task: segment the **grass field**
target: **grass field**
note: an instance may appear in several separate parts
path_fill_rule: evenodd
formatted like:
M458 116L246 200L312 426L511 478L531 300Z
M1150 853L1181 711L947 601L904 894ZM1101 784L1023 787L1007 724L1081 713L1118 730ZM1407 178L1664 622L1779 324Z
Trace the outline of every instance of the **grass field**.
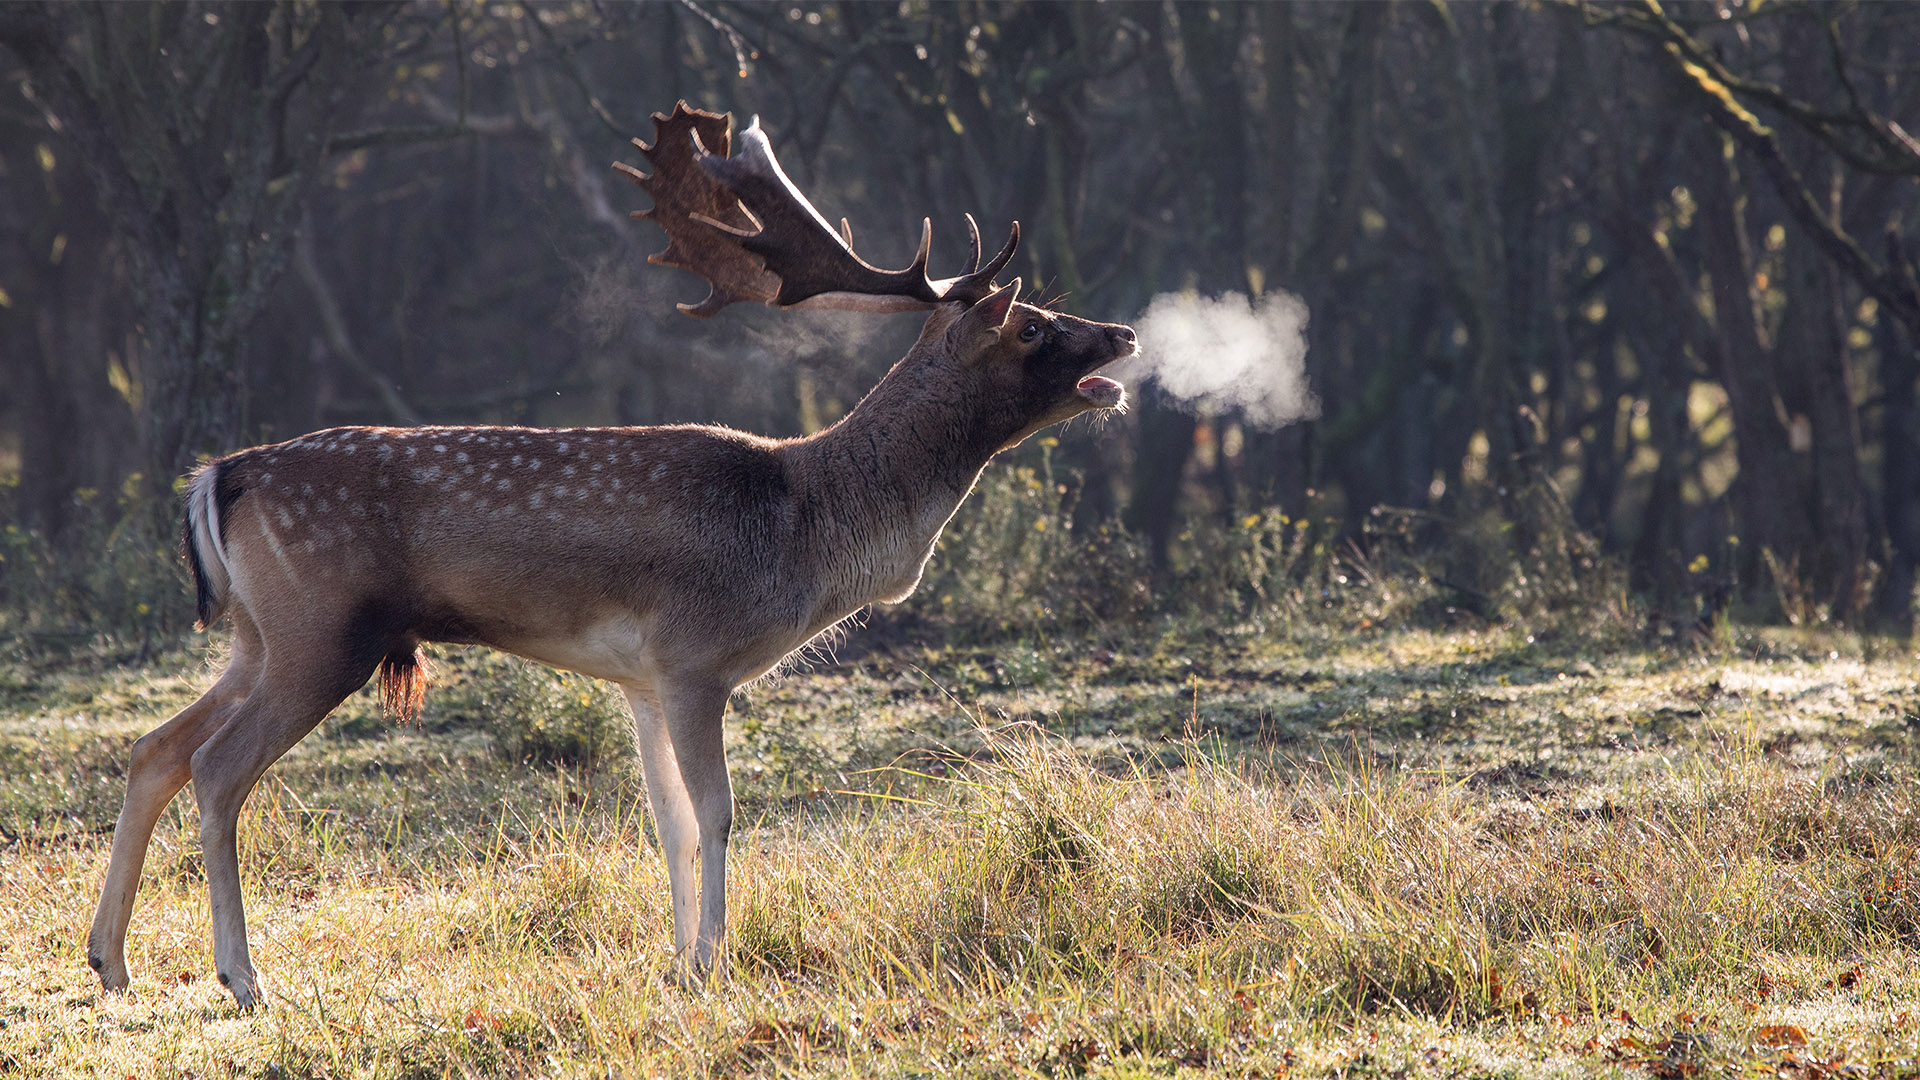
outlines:
M1423 629L1153 620L1130 632L1003 644L926 646L888 624L855 633L840 658L738 695L727 730L738 796L731 978L703 991L668 985L668 897L613 699L598 687L479 653L443 651L423 719L399 728L358 695L269 774L249 804L241 844L254 944L271 1007L242 1015L214 978L191 798L177 799L156 835L129 941L132 992L102 994L83 948L132 739L188 701L211 679L205 644L137 664L103 655L11 660L0 672L0 1076L1159 1076L1920 1075L1920 786L1914 770L1920 667L1910 644L1836 633L1731 629L1652 645L1623 635L1533 634L1460 616Z

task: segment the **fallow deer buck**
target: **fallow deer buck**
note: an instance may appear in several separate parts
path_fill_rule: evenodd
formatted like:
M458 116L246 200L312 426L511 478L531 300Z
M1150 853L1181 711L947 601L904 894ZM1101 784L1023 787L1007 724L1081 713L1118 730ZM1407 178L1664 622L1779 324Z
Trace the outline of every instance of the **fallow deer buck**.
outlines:
M89 962L109 990L128 986L124 941L149 836L163 808L190 779L194 783L219 978L243 1008L261 1000L247 939L236 847L237 814L262 773L377 671L388 705L403 715L417 708L423 682L421 642L478 643L618 683L632 707L650 807L670 880L676 973L697 978L724 963L726 862L733 802L723 749L723 716L730 694L867 604L902 600L914 589L938 536L991 458L1047 425L1124 403L1123 387L1092 372L1135 351L1134 331L1017 303L1020 282L994 283L1017 246L1019 229L984 267L976 228L966 272L944 281L927 278L928 226L911 267L891 273L864 263L786 178L755 120L730 154L731 118L681 106L655 118L655 145L634 141L657 171L650 177L620 164L657 202L634 216L657 220L671 242L654 260L708 277L712 293L688 312L707 316L742 298L778 306L931 311L916 344L842 421L805 439L770 439L714 426L541 429L514 427L338 428L220 458L195 473L187 489L184 537L204 625L226 616L233 625L232 661L209 692L133 745L126 794L89 943Z

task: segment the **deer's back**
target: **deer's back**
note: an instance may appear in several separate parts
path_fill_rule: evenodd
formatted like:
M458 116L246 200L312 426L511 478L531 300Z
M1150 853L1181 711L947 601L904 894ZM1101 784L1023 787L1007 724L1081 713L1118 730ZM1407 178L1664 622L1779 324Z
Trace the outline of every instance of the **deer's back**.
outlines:
M712 639L714 622L731 621L736 635L751 618L792 622L803 603L793 592L794 518L785 471L771 441L711 426L647 428L341 428L243 452L216 463L222 537L235 576L235 599L269 636L277 623L298 624L304 609L335 608L363 634L409 640L480 642L566 664L568 657L539 654L543 643L609 635L631 639L607 648L673 649L676 637Z

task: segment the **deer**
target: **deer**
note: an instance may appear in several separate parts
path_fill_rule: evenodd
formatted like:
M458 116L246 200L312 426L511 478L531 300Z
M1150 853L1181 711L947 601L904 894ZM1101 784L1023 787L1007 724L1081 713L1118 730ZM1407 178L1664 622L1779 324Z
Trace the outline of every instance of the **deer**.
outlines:
M779 307L928 313L916 343L842 420L803 438L768 438L712 425L564 428L493 426L339 427L226 455L197 468L186 485L182 542L202 627L231 624L231 658L206 693L134 743L87 956L107 991L130 985L124 946L146 850L161 811L192 782L218 978L243 1011L265 1003L248 944L236 840L240 811L265 770L371 679L402 721L418 713L427 679L423 643L478 644L617 684L629 704L656 841L666 865L674 930L670 978L695 986L726 970L727 860L734 805L722 730L730 695L870 604L899 602L914 591L941 533L992 458L1040 430L1085 413L1125 408L1125 388L1096 371L1137 351L1134 330L1019 302L1022 280L996 283L1020 242L1017 221L1000 251L982 265L978 225L967 215L971 252L961 275L929 279L931 221L923 221L919 252L906 270L882 271L855 254L846 219L837 233L779 166L757 117L734 138L732 117L679 105L653 117L655 142L633 141L655 172L616 162L656 203L632 216L658 222L670 243L649 261L694 271L710 284L706 300L678 308L701 318L748 299Z

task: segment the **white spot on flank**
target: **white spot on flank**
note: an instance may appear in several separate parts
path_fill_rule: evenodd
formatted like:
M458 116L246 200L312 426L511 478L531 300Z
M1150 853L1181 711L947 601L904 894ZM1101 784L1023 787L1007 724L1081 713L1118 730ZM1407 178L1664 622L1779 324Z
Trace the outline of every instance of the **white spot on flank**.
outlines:
M417 448L409 444L406 448L406 453L409 458L415 457L417 454Z
M523 461L522 455L515 454L511 459L511 463L515 466L520 466Z
M466 452L462 451L455 454L455 461L459 463L466 463L471 459Z
M558 498L563 498L568 494L569 490L566 486L562 485L554 488L554 495Z
M284 506L277 509L277 517L283 528L291 528L295 522Z
M650 474L650 479L657 481L662 478L666 470L666 465L662 463L656 465Z
M536 458L529 461L529 468L533 470L538 470L540 467L540 460Z
M310 483L303 483L301 486L301 492L303 495L311 497L314 493L314 489Z
M575 468L571 465L563 466L563 475L570 477L575 475Z
M337 497L344 501L349 497L349 493L346 487L342 486L337 489Z
M507 491L511 489L512 485L512 481L508 478L503 477L498 481L498 485L501 491Z
M601 463L597 462L592 465L592 471L599 472L603 470L605 466Z
M558 453L565 453L568 449L569 444L564 441L558 443L556 448Z
M464 490L460 492L459 497L460 501L465 502L471 501L474 497L473 491L468 490Z
M446 444L435 444L434 448L435 452L442 453L446 452L447 448Z
M544 504L544 497L540 492L536 492L529 497L528 504L530 508L537 509Z

